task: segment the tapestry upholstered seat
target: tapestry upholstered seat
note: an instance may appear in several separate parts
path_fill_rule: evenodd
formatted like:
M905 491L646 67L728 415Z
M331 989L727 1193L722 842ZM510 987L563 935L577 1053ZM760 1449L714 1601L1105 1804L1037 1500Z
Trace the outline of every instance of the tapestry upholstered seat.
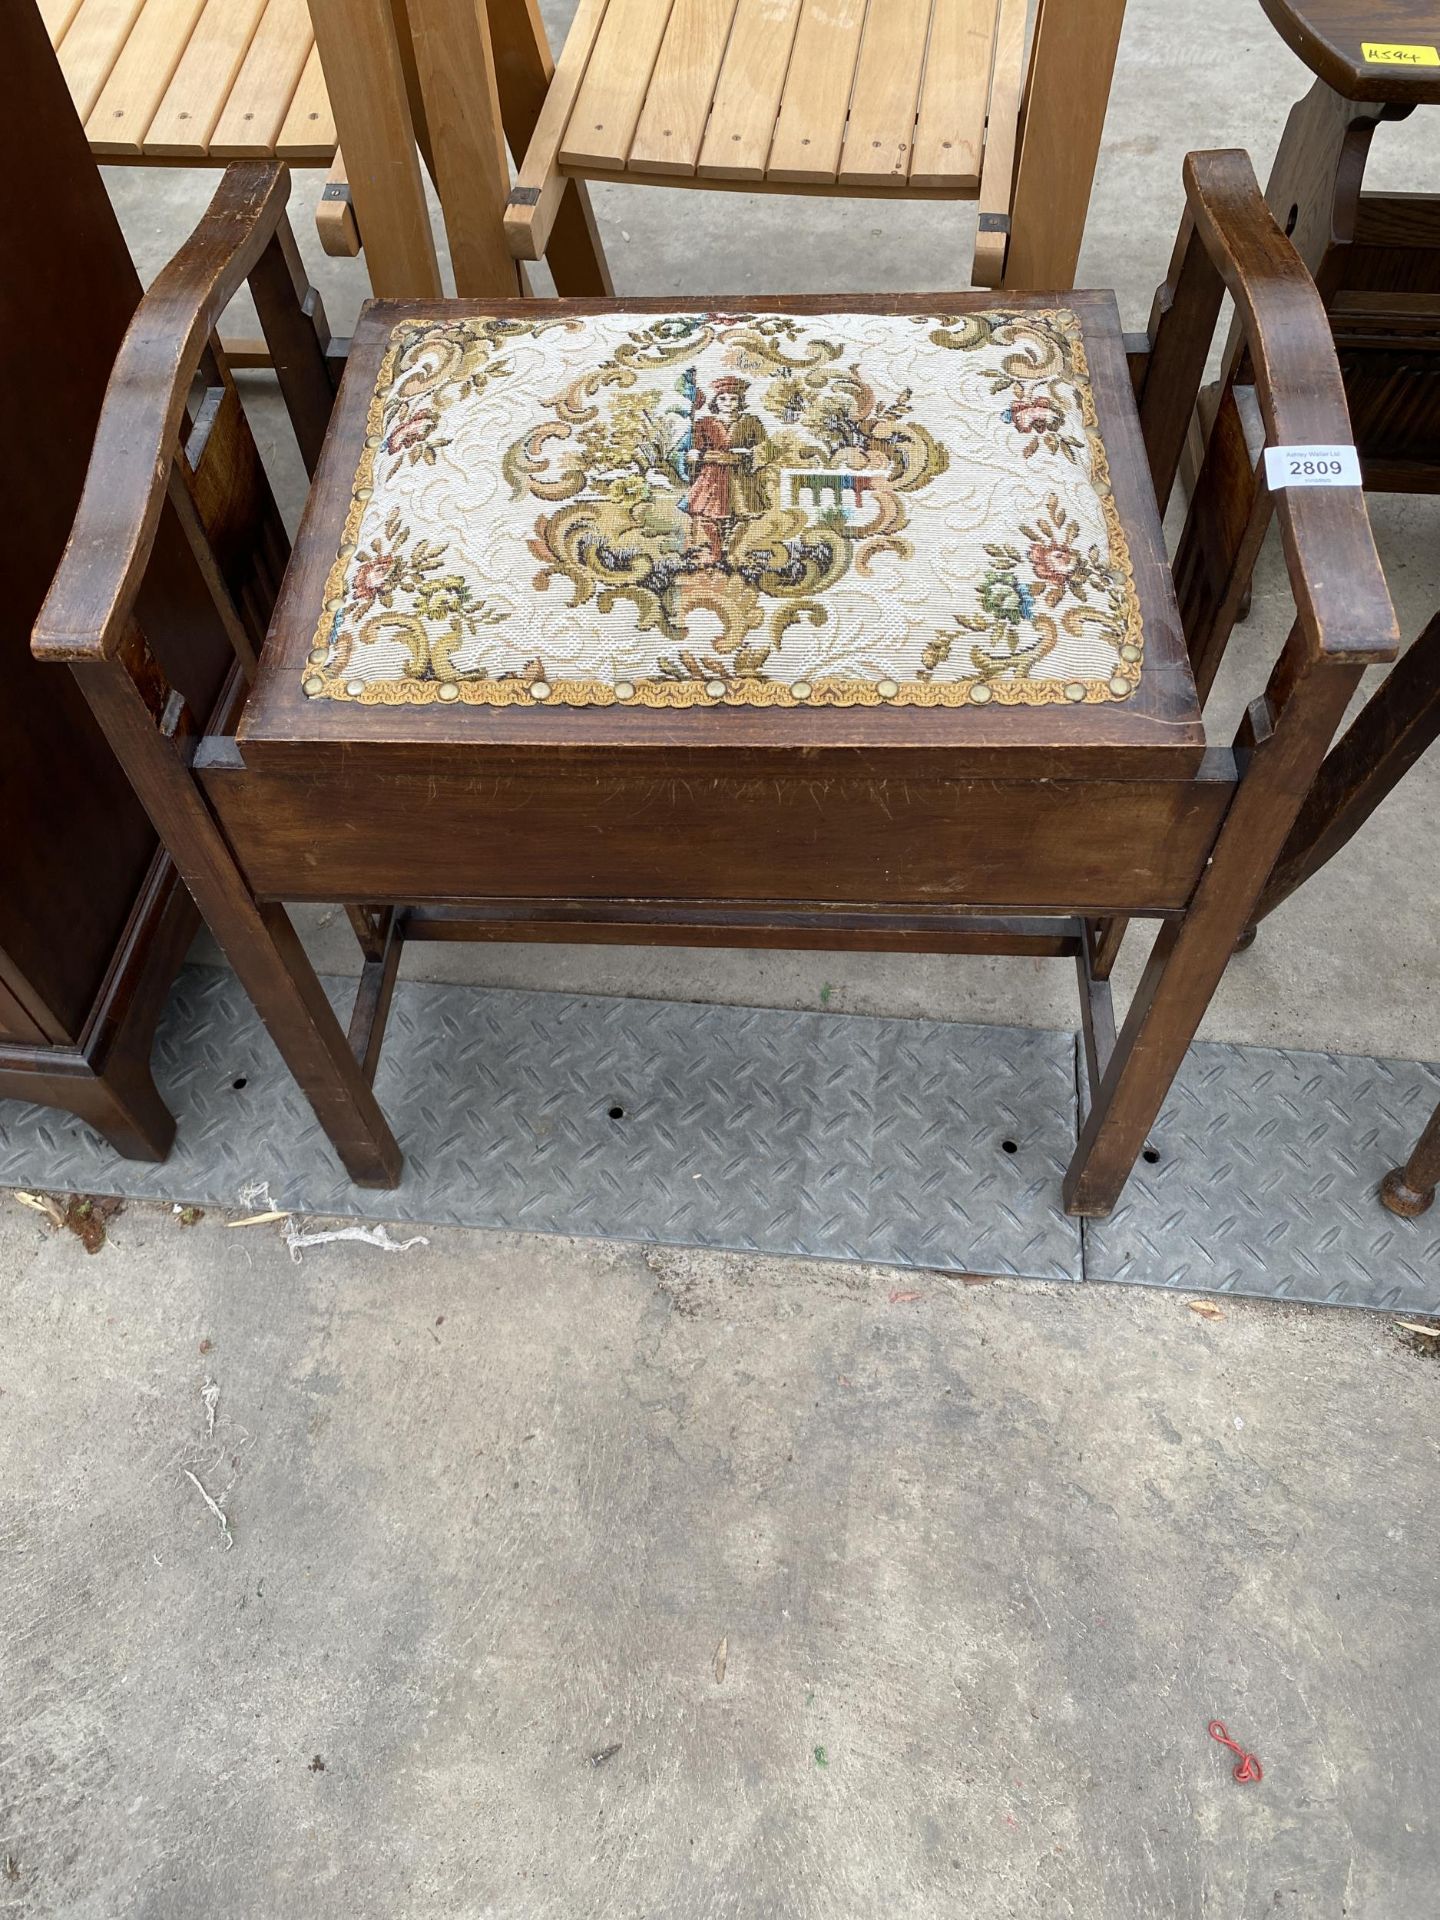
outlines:
M999 307L972 312L609 312L400 320L387 331L342 535L301 677L306 695L323 701L796 706L1112 703L1129 699L1143 674L1144 626L1125 529L1116 508L1080 323L1072 309Z

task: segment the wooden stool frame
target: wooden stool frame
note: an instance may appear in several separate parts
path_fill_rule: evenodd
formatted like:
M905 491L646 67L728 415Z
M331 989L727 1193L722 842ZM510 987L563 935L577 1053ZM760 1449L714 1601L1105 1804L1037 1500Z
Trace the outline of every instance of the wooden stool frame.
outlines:
M289 274L282 171L252 165L231 170L205 220L147 297L117 363L71 545L35 632L36 653L71 666L195 898L355 1181L384 1188L397 1180L401 1155L370 1088L404 939L513 938L1056 955L1078 969L1090 1105L1064 1188L1069 1211L1101 1216L1114 1206L1361 672L1395 654L1395 621L1358 490L1269 492L1250 466L1206 461L1175 566L1181 616L1196 679L1206 686L1234 618L1242 579L1272 511L1279 513L1297 618L1263 695L1252 704L1230 751L1188 752L1166 778L1128 772L1124 749L1048 749L1026 779L1003 776L1017 738L1006 714L975 711L974 746L916 780L930 817L988 806L987 829L943 900L907 907L903 873L885 897L836 892L791 853L781 875L801 897L779 901L757 883L726 898L549 895L527 871L528 896L455 897L469 849L493 821L498 778L518 808L568 781L572 751L559 724L522 779L483 755L484 708L444 716L453 742L355 746L336 717L328 753L236 742L260 635L252 613L231 603L196 516L187 520L233 640L237 664L213 712L197 715L160 669L134 611L156 517L167 497L183 504L213 482L186 426L187 396L198 369L225 403L231 389L212 342L219 313L248 276L269 329L311 468L319 457L329 373ZM1186 161L1187 213L1148 337L1131 345L1143 446L1134 463L1164 507L1226 288L1233 294L1251 352L1222 395L1222 408L1255 406L1274 444L1343 441L1349 426L1328 326L1310 277L1265 208L1245 155L1222 152ZM653 716L661 747L685 772L665 792L701 787L730 805L744 778L806 779L811 804L833 809L830 840L844 842L846 800L895 763L875 748L856 756L797 760L794 719L767 717L745 752L699 767L681 715ZM348 1036L333 1015L280 900L323 897L346 901L366 959ZM1100 953L1104 917L1159 917L1157 945L1118 1035ZM316 872L315 809L345 822L343 875ZM684 871L685 821L703 818L690 797L671 816L679 848L667 873ZM1085 852L1083 881L1064 838L1067 826ZM626 779L621 755L605 778Z

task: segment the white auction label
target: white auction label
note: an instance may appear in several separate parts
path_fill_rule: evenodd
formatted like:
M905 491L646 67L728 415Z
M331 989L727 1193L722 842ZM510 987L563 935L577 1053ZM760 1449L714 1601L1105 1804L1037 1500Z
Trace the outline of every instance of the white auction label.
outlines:
M1357 451L1354 444L1266 447L1264 451L1266 482L1272 492L1286 488L1309 487L1360 487L1362 483Z

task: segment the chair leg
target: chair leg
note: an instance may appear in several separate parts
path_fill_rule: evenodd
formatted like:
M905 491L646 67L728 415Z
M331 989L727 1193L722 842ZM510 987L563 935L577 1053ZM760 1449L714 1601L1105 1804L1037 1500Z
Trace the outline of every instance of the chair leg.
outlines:
M545 257L561 295L613 297L615 291L586 184L578 179L569 180Z
M367 1083L373 1084L404 945L405 916L393 908L348 908L366 959L353 1005L348 1034L349 1044Z
M1099 942L1104 929L1115 923L1086 920L1082 922L1081 944L1076 959L1081 1008L1082 1051L1087 1075L1088 1100L1093 1101L1097 1096L1116 1043L1116 1032L1108 976L1097 970L1096 959Z
M1405 1218L1425 1213L1433 1203L1436 1185L1440 1180L1440 1106L1437 1106L1407 1162L1386 1174L1380 1188L1380 1199L1390 1211Z
M340 146L346 155L356 217L362 234L372 290L379 297L440 298L443 288L423 182L405 68L388 0L311 0L309 11L322 59Z
M1073 286L1125 9L1125 0L1042 0L1034 26L1011 213L1011 234L1002 284L1009 290L1046 290Z
M1091 1104L1064 1183L1064 1206L1069 1214L1103 1218L1112 1211L1168 1093L1221 976L1239 926L1231 933L1218 931L1218 911L1204 917L1194 913L1163 927L1098 1087L1093 1087Z
M556 71L537 0L488 0L488 15L503 127L517 166L522 168ZM585 182L571 178L561 186L543 252L560 296L612 296L614 289ZM522 251L522 259L536 255Z
M440 197L457 293L463 298L515 297L521 290L519 271L504 239L503 218L509 187L509 162L502 128L488 20L472 0L394 0L398 32L403 26L402 54L409 43L416 93L412 100L412 116L428 124L432 170Z
M282 906L257 902L177 743L186 719L172 723L171 702L164 702L161 726L140 690L153 661L137 628L132 627L119 658L76 673L78 680L207 925L220 944L353 1181L360 1186L387 1188L397 1185L403 1161L400 1150L294 928Z
M388 946L394 921L394 909L383 905L361 905L349 904L344 909L366 962L383 959Z
M244 901L230 897L215 918L197 890L197 902L352 1180L359 1186L389 1189L398 1184L404 1159L348 1038L328 1000L288 916L279 905L257 905L237 871L232 869L234 882L244 889Z

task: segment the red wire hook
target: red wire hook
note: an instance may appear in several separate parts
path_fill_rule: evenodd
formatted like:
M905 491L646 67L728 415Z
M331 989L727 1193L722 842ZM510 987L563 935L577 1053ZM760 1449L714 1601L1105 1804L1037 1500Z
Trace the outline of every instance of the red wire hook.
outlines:
M1233 1768L1233 1777L1240 1783L1260 1782L1263 1777L1262 1769L1257 1757L1248 1752L1231 1738L1223 1722L1217 1719L1210 1722L1208 1728L1209 1736L1239 1756L1238 1764Z

